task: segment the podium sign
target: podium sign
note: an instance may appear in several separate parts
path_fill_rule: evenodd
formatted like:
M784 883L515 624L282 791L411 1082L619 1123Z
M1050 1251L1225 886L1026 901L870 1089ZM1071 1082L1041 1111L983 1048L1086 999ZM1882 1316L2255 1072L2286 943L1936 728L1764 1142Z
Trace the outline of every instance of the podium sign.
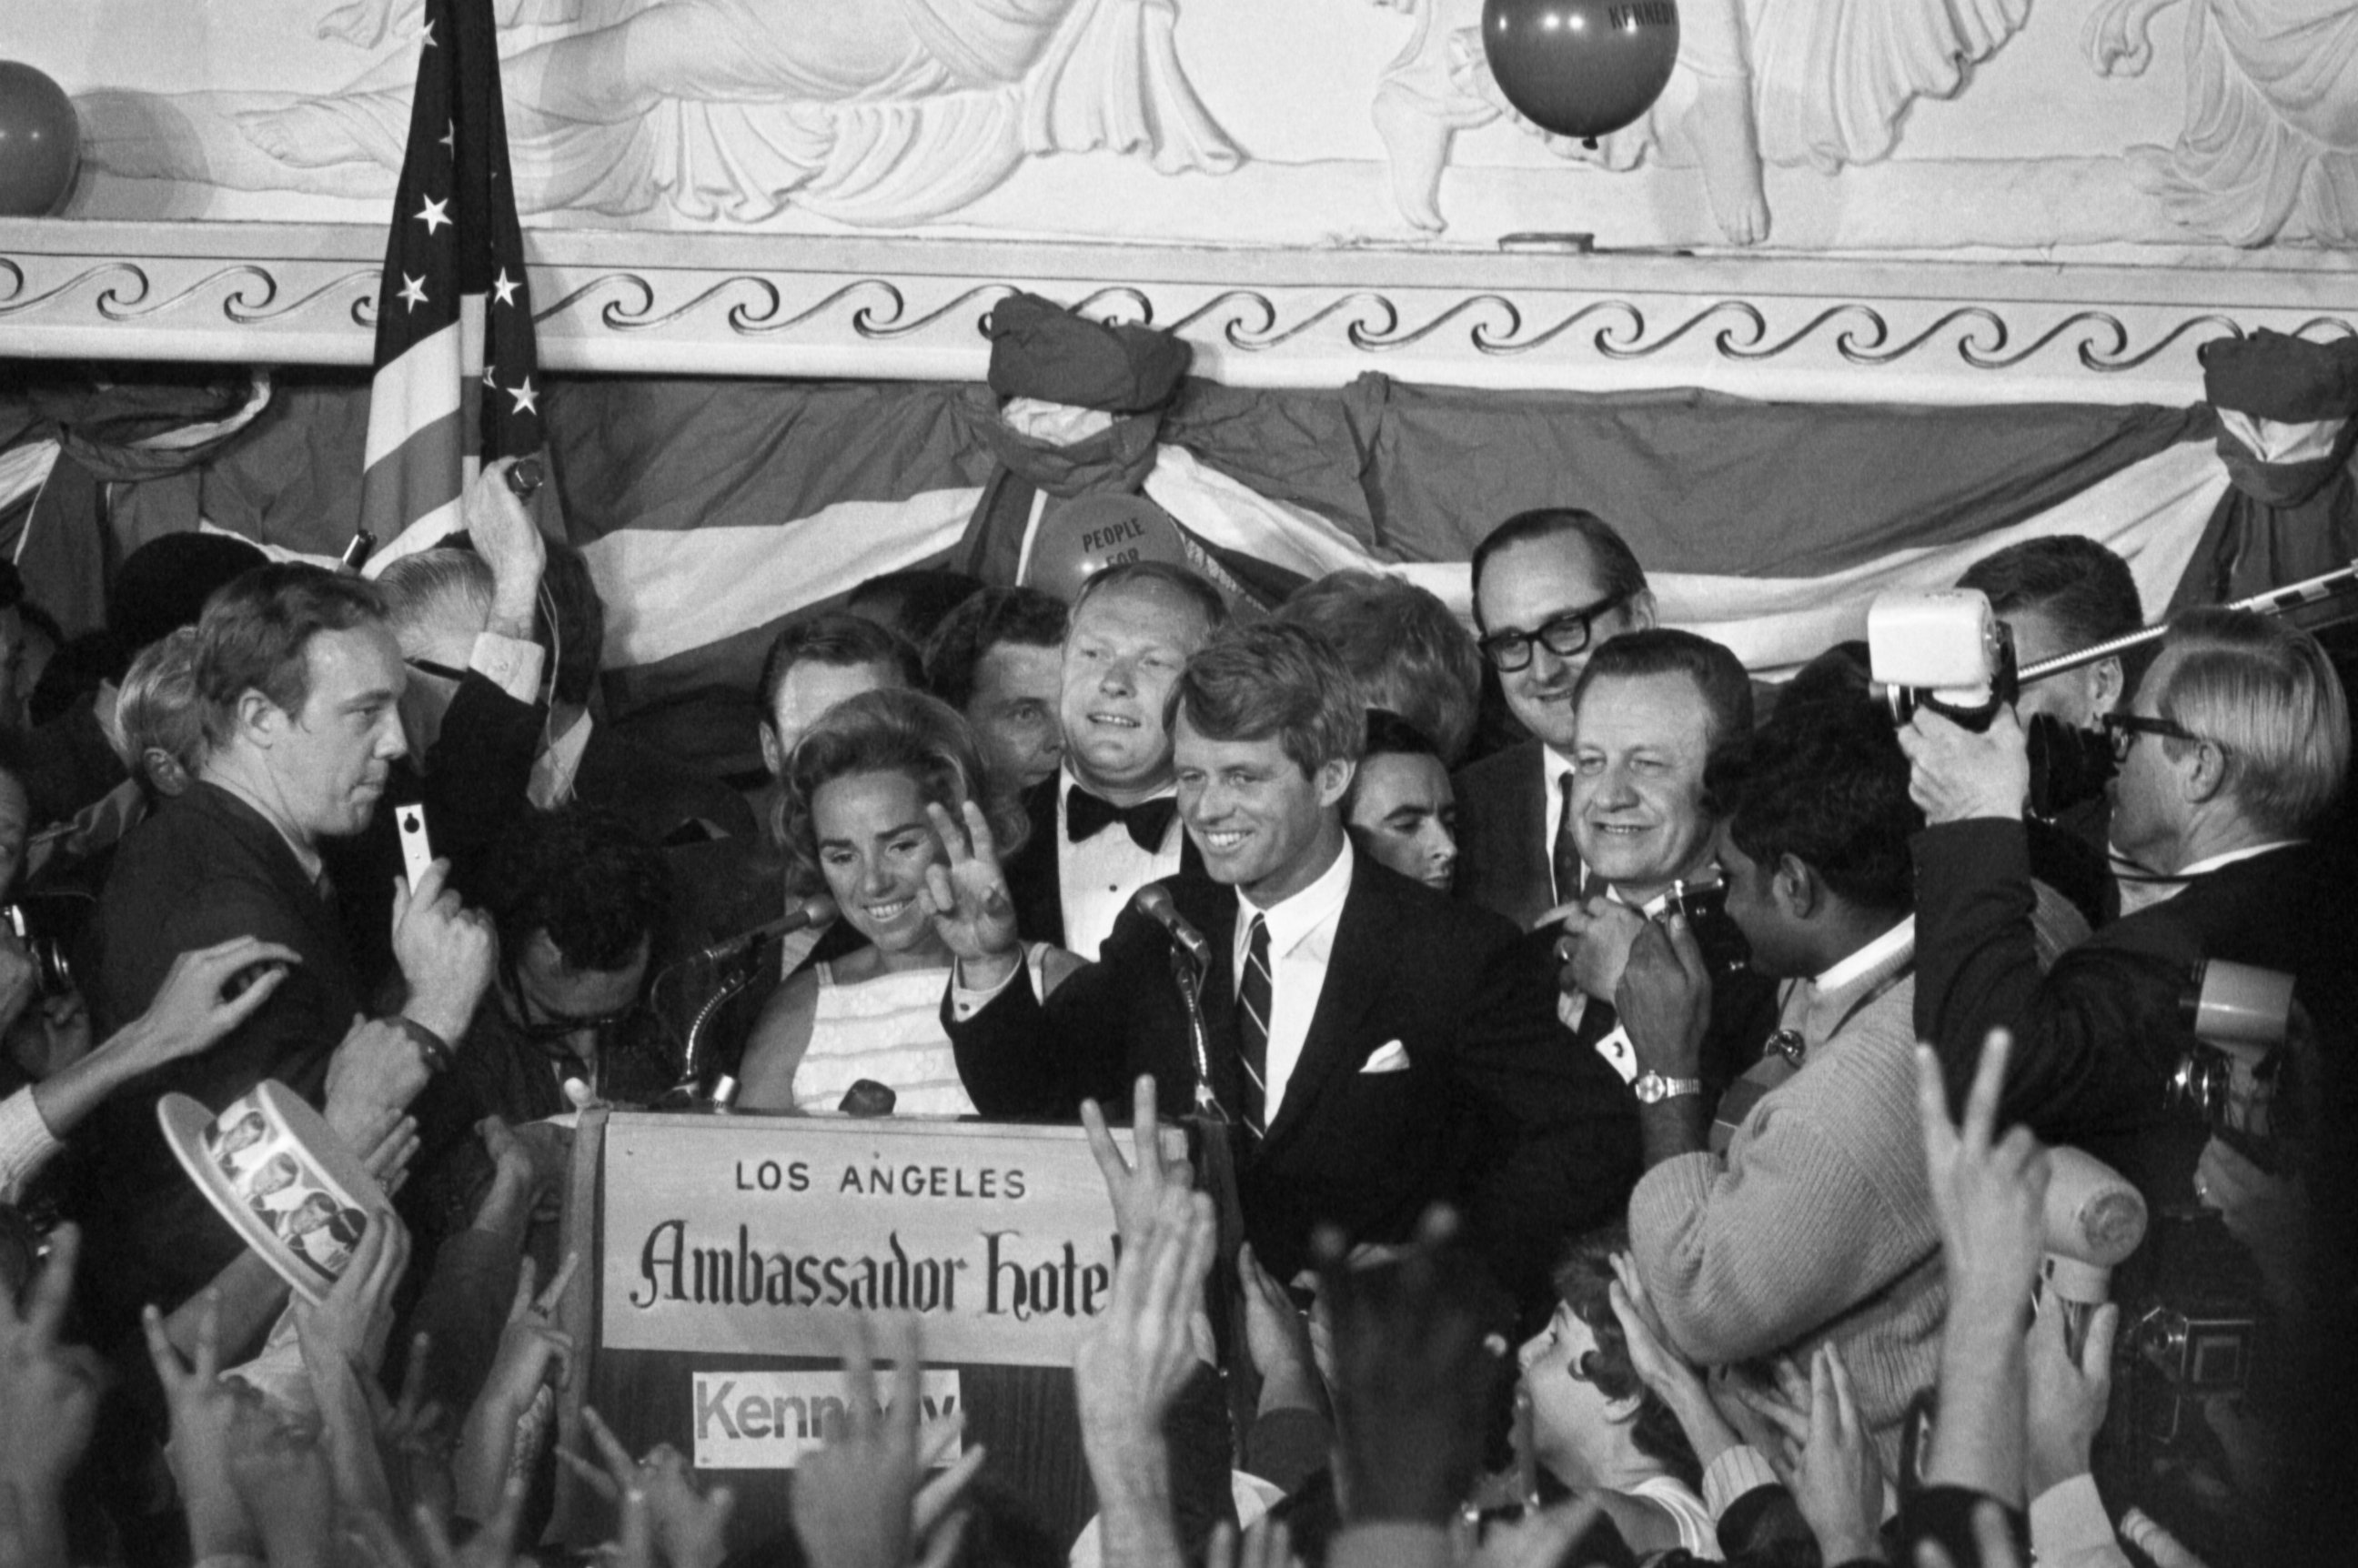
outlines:
M605 1126L599 1341L603 1349L837 1357L857 1316L869 1313L912 1313L920 1322L928 1363L1068 1368L1079 1338L1109 1304L1116 1233L1102 1179L1079 1129L834 1118L692 1117L617 1112Z

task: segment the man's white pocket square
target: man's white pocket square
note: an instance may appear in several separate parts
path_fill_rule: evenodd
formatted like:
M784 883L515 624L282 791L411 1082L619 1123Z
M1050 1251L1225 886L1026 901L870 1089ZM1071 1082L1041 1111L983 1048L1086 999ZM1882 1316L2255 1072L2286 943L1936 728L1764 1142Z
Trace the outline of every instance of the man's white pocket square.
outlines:
M1404 1072L1411 1067L1410 1057L1402 1043L1397 1039L1383 1045L1369 1056L1359 1070L1361 1074L1377 1074Z

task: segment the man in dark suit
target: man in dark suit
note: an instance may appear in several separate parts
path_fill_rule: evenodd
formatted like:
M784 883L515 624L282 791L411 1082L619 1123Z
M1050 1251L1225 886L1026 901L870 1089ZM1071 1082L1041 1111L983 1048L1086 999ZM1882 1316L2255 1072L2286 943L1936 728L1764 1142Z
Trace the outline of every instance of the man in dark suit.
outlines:
M1093 959L1130 899L1146 883L1175 875L1201 876L1201 855L1179 825L1166 701L1188 659L1219 630L1228 616L1225 602L1206 580L1168 562L1142 561L1109 568L1086 581L1076 599L1062 654L1059 716L1064 745L1062 768L1023 795L1032 831L1023 849L1003 868L1019 929L1026 939L1055 943Z
M1704 796L1704 764L1714 752L1752 731L1752 693L1745 670L1730 649L1687 631L1650 627L1614 637L1585 661L1573 696L1579 724L1568 819L1594 893L1564 909L1557 950L1563 960L1563 1019L1582 1046L1597 1051L1645 1100L1660 1087L1648 1082L1614 1006L1631 945L1650 917L1666 912L1675 891L1685 893L1688 916L1714 962L1711 1017L1701 1052L1700 1091L1706 1108L1757 1059L1777 1020L1776 982L1751 969L1742 933L1725 913L1716 849L1718 823Z
M124 1328L144 1301L176 1307L245 1249L182 1173L158 1130L154 1106L165 1091L187 1092L216 1113L265 1078L276 1078L316 1105L326 1101L330 1064L369 998L326 873L327 848L367 830L406 744L398 707L405 668L373 585L305 566L272 565L249 573L217 592L199 627L198 679L210 747L195 784L126 838L100 906L102 949L92 1004L103 1033L143 1012L180 954L243 935L285 945L301 958L268 1002L214 1048L132 1085L94 1116L88 1143L103 1153L82 1168L71 1201L91 1241L87 1291L107 1328ZM441 888L445 866L424 876L414 898L382 882L345 892L394 904L389 949L406 999L384 1033L384 1054L360 1074L397 1099L424 1087L427 1066L463 1036L493 964L490 928ZM373 1108L341 1090L330 1123L350 1140Z
M1637 559L1613 526L1585 510L1553 508L1520 513L1493 530L1476 549L1471 565L1480 649L1498 676L1509 708L1531 737L1463 770L1457 776L1458 893L1530 930L1547 911L1582 896L1584 875L1567 810L1575 730L1573 691L1591 651L1619 633L1650 627L1656 621L1655 602Z
M1426 1204L1446 1198L1467 1208L1472 1238L1521 1292L1541 1289L1555 1251L1573 1236L1617 1215L1636 1173L1635 1119L1628 1098L1595 1054L1566 1047L1544 961L1507 921L1476 912L1353 852L1339 813L1365 735L1357 692L1331 647L1306 628L1270 624L1229 631L1192 658L1171 700L1181 816L1209 876L1160 883L1205 946L1206 1060L1198 1062L1168 960L1174 935L1133 908L1123 912L1098 960L1041 1001L1023 969L1011 907L979 816L969 812L970 855L946 817L939 824L952 850L927 893L958 962L945 1017L969 1095L987 1115L1071 1119L1082 1097L1119 1097L1138 1074L1153 1075L1165 1116L1186 1114L1203 1079L1239 1130L1239 1193L1246 1229L1262 1263L1285 1279L1304 1264L1312 1226L1330 1221L1358 1241L1403 1240Z
M2257 1292L2256 1272L2288 1322L2258 1341L2238 1422L2284 1455L2287 1474L2245 1519L2284 1535L2253 1541L2250 1562L2329 1561L2309 1522L2340 1494L2353 1436L2353 1259L2358 1259L2358 1163L2348 1130L2358 1113L2358 965L2352 964L2353 870L2314 839L2346 784L2352 742L2347 698L2326 654L2309 634L2255 613L2205 608L2179 618L2125 712L2109 719L2119 771L2111 787L2113 843L2162 880L2163 900L2111 923L2039 974L2028 933L2030 865L2022 818L2028 776L2021 723L2006 710L1979 735L1922 711L1900 738L1912 761L1911 792L1930 822L1914 847L1918 881L1917 1033L1936 1049L1952 1099L1961 1098L1987 1030L2013 1030L1999 1116L2103 1159L2140 1187L2156 1218L2145 1249L2123 1273L2127 1296L2156 1278L2163 1294ZM2241 1110L2224 1133L2171 1087L2180 1065L2198 1047L2182 999L2210 959L2288 973L2316 1037L2266 1083L2244 1083L2266 1108L2264 1128ZM2141 1496L2142 1478L2118 1493L2177 1530L2192 1487L2181 1481ZM2257 1254L2245 1265L2231 1245L2190 1248L2196 1203L2220 1211L2227 1232ZM2188 1400L2189 1419L2212 1420L2207 1401Z

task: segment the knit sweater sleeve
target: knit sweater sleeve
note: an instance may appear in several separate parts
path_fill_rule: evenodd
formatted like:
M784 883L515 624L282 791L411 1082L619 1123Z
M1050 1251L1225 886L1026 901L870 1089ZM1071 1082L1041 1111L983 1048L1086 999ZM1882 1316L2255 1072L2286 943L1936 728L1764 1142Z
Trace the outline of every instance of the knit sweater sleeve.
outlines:
M1697 1152L1664 1162L1647 1173L1630 1200L1632 1251L1669 1331L1691 1357L1714 1366L1769 1353L1833 1319L1903 1274L1938 1246L1924 1177L1914 1099L1912 1059L1902 1044L1863 1037L1830 1053L1761 1101L1725 1158Z

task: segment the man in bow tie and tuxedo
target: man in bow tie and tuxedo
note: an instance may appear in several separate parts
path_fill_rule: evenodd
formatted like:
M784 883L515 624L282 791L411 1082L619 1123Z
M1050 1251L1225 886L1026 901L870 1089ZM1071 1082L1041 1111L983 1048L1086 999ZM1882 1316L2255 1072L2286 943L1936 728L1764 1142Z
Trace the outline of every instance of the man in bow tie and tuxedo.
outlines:
M1238 1188L1246 1230L1262 1263L1283 1279L1303 1266L1312 1226L1331 1221L1357 1241L1404 1240L1427 1203L1452 1199L1466 1209L1471 1238L1498 1266L1532 1260L1543 1283L1546 1248L1617 1216L1635 1173L1635 1115L1617 1082L1594 1054L1565 1048L1544 957L1505 919L1473 910L1353 853L1339 812L1365 737L1358 691L1329 645L1306 628L1269 624L1227 632L1193 658L1171 696L1178 812L1207 875L1162 881L1179 918L1203 938L1209 1087L1238 1130ZM1199 1071L1169 957L1176 935L1137 909L1123 909L1097 961L1039 1000L1022 964L1012 908L983 822L969 811L965 836L940 819L951 862L931 873L936 924L959 959L944 1012L967 1090L986 1116L1070 1119L1083 1098L1125 1096L1136 1075L1152 1075L1167 1118L1193 1108Z
M1156 560L1108 568L1083 585L1073 607L1063 652L1059 715L1064 735L1064 767L1023 795L1033 829L1024 849L1004 867L1018 927L1028 939L1055 943L1086 958L1094 958L1129 901L1147 883L1178 874L1202 876L1201 854L1179 827L1166 703L1187 661L1225 624L1227 606L1209 583L1181 568Z

